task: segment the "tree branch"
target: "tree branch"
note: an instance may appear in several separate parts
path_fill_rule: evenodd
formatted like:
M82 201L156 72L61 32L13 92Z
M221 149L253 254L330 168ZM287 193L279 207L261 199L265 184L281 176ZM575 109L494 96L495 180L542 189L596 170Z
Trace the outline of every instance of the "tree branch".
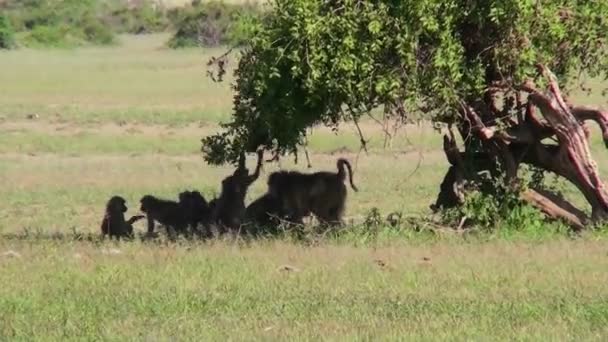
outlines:
M565 221L577 231L583 230L588 219L585 213L576 208L567 201L553 193L547 191L535 189L528 189L521 194L521 198L528 203L540 210L546 215L554 219L561 219Z
M608 149L608 111L598 109L584 106L577 106L570 108L575 118L581 122L589 121L593 121L597 123L601 130L603 139L606 146Z

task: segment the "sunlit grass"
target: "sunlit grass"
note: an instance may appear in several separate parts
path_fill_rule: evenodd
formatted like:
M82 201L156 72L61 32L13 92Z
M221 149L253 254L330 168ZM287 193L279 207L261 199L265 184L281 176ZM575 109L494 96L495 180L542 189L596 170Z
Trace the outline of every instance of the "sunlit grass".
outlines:
M0 63L2 70L0 81L0 117L15 119L31 110L43 117L62 117L63 111L67 111L66 119L88 117L87 120L115 120L120 113L136 112L135 120L158 116L164 116L163 123L171 123L173 113L198 113L200 121L206 118L199 113L210 113L217 119L217 112L227 114L231 106L231 96L228 82L217 84L206 76L206 62L209 57L224 51L219 49L190 49L175 51L161 47L166 35L125 37L120 47L90 48L71 50L18 50L0 53Z
M607 273L608 262L601 242L578 242L557 240L540 245L504 243L468 244L445 242L432 245L379 248L336 246L303 247L282 243L261 243L244 248L222 243L214 246L103 245L98 247L85 243L55 243L35 244L4 242L2 248L11 247L21 258L0 259L3 285L0 289L0 303L3 307L0 334L10 339L131 339L236 340L268 339L341 340L363 339L500 340L603 340L608 332Z

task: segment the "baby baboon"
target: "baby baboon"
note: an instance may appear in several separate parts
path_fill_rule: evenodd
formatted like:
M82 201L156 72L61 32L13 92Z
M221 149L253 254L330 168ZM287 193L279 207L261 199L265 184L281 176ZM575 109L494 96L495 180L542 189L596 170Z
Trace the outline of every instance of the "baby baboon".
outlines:
M348 169L349 179L352 190L359 191L353 182L351 164L346 160L341 158L337 162L337 173L323 171L310 174L301 173L296 171L281 171L275 172L269 176L268 181L269 193L280 201L280 210L288 221L298 224L303 224L303 218L313 213L321 223L333 225L341 224L348 190L344 184L346 177L345 165Z
M200 234L199 227L206 227L210 223L211 213L209 205L203 195L198 191L185 191L179 194L179 204L181 205L184 215L184 217L192 232Z
M133 229L132 224L146 216L141 215L133 216L129 220L125 221L124 215L127 211L126 200L119 196L113 196L107 203L103 220L101 226L101 230L102 236L109 235L110 238L115 237L119 239L122 237L133 237Z
M222 181L222 189L220 195L215 202L213 206L213 223L217 224L222 234L226 229L234 231L240 229L241 224L245 214L245 196L250 185L259 177L264 152L260 149L257 153L258 158L256 168L253 174L250 175L248 170L245 166L245 154L241 153L238 167L231 176L229 176Z
M170 237L172 236L174 232L180 233L184 233L188 224L187 217L182 206L177 202L157 198L151 195L145 195L140 199L141 206L140 210L146 214L148 222L148 234L151 235L154 233L155 221L165 226Z

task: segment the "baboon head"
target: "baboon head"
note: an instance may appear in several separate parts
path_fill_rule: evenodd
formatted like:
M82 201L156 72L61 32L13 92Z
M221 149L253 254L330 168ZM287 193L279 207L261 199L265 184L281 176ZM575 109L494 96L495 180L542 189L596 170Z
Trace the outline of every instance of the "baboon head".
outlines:
M123 198L119 196L114 196L112 197L111 197L106 206L106 213L116 214L119 213L124 213L127 211L126 200Z
M179 194L179 201L180 205L190 213L197 210L201 210L206 211L209 209L209 205L203 195L198 191L185 191Z
M178 195L179 201L180 203L184 203L189 201L190 199L191 192L189 191L183 191Z
M141 206L140 209L142 212L147 213L151 207L153 207L157 200L153 196L149 195L146 195L142 197L140 201Z
M179 202L183 204L194 205L198 204L202 204L207 205L207 202L199 191L185 191L181 193L180 193L178 197L179 197Z

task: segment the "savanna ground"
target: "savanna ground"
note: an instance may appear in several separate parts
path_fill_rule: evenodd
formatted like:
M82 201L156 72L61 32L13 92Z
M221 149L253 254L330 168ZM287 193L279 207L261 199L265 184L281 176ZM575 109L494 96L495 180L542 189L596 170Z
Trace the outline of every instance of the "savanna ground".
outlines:
M561 340L605 340L608 335L608 251L603 233L591 233L577 239L536 229L463 236L384 229L373 239L363 232L307 244L284 240L235 243L156 245L136 243L119 244L76 241L69 236L74 232L97 232L106 200L115 193L127 198L131 213L136 213L138 198L149 193L174 199L181 190L195 188L212 198L230 167L207 166L200 153L200 137L217 130L217 124L229 116L232 97L227 83L217 85L204 76L207 57L221 50L169 50L161 47L167 36L124 37L122 46L68 50L20 50L0 53L0 254L0 340L151 340L352 339ZM392 147L384 149L381 129L374 122L364 122L371 152L361 153L355 127L345 126L337 135L327 129L315 128L309 147L313 169L335 169L335 159L342 155L353 161L359 193L349 192L347 219L359 224L374 206L384 214L400 210L408 216L427 216L447 166L438 135L426 124L407 126L393 141ZM593 131L593 151L603 175L608 176L608 156L597 132ZM601 84L591 81L594 92L573 94L576 101L605 106ZM290 156L281 160L281 167L306 169L303 154L296 166ZM265 191L262 179L251 188L248 201ZM265 165L265 176L279 167L276 163ZM59 232L67 238L43 239ZM565 186L567 197L576 193ZM143 222L135 227L143 232Z

